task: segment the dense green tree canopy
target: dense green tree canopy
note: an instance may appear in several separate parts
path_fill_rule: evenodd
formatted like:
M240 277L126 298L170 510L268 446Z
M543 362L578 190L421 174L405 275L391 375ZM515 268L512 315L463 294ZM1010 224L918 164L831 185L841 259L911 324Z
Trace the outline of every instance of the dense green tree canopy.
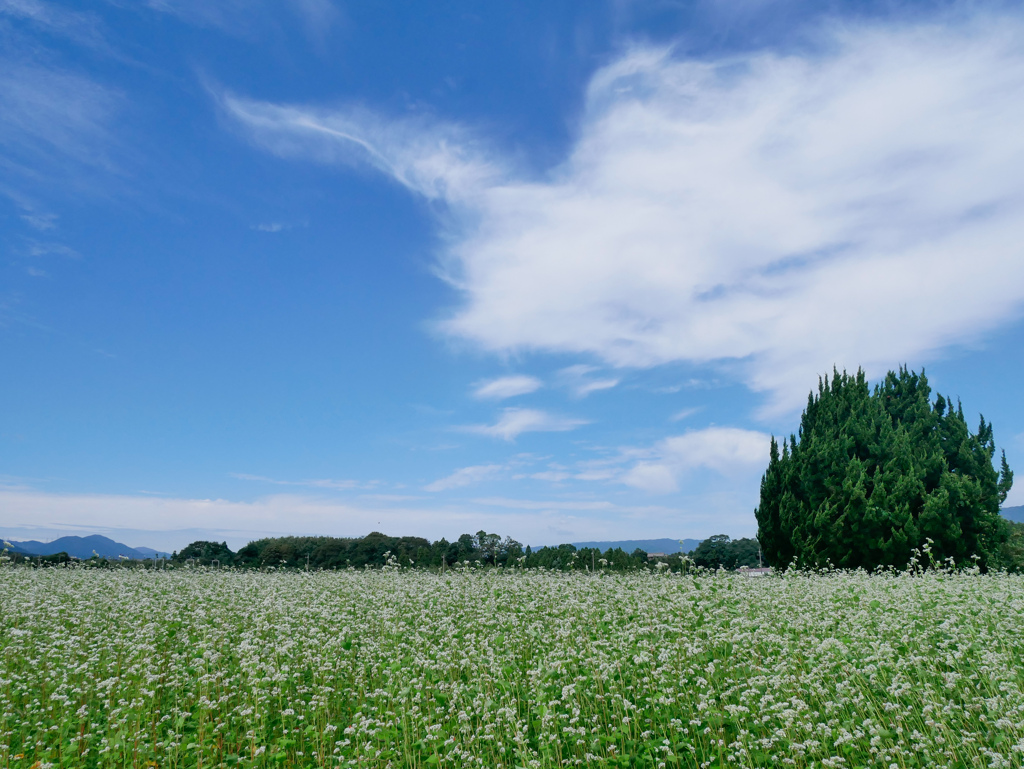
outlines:
M718 534L703 540L693 552L691 556L696 566L711 569L723 568L732 570L743 566L754 567L761 565L759 561L759 546L756 539L746 538L731 540L729 536L724 534Z
M192 543L172 555L172 560L176 562L185 562L193 559L203 565L209 565L216 561L223 565L230 565L233 561L234 555L225 542L220 543L200 540Z
M540 568L564 571L592 569L622 571L649 567L646 551L638 550L630 555L618 548L604 551L588 548L578 549L570 544L532 549L511 538L480 530L475 535L464 534L451 544L443 538L432 543L421 537L391 537L376 531L359 538L311 537L279 537L254 540L233 554L224 543L196 541L174 555L174 561L183 562L193 559L203 565L210 565L215 557L221 566L248 568L318 569L377 568L384 566L389 557L397 559L399 565L420 568L451 568L468 563L471 567ZM674 556L667 559L679 568L679 558Z
M929 544L936 560L952 557L961 565L977 555L983 568L1000 566L1000 550L1009 532L998 511L1012 483L1012 474L1003 455L1001 473L992 466L995 449L992 427L982 417L976 434L969 430L962 407L938 395L933 403L926 377L902 368L871 390L862 371L853 376L835 372L831 382L826 378L810 396L797 433L780 446L772 439L769 465L762 480L760 503L756 511L761 546L768 564L784 568L794 561L803 566L865 567L907 566L914 550Z

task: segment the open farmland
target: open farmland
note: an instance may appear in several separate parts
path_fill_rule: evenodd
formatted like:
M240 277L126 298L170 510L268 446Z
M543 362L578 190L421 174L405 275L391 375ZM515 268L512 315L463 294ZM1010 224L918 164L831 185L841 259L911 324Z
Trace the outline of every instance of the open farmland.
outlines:
M725 573L690 576L650 573L605 576L490 570L443 574L406 570L288 573L5 568L0 575L0 767L533 767L576 766L1017 767L1024 757L1024 580L1016 576L931 573L914 575L802 574L756 579Z

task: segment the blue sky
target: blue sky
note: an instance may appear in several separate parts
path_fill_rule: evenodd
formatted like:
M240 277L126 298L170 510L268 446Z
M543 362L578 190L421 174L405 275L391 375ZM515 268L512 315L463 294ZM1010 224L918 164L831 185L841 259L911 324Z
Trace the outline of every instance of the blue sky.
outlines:
M201 537L240 543L274 533L361 535L373 530L448 539L483 528L536 545L576 540L754 534L757 492L770 434L788 435L820 373L862 366L874 379L900 364L927 371L933 386L994 423L997 442L1018 470L1024 459L1024 357L1024 16L1010 4L757 2L461 3L344 3L339 0L87 2L0 0L0 526L9 539L103 532L130 544L172 548ZM1024 504L1022 483L1007 504Z

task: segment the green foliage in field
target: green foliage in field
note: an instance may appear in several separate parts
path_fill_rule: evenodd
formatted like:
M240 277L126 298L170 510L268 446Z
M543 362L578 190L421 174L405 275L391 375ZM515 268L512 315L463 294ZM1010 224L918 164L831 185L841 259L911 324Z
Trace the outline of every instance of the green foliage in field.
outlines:
M693 561L696 566L708 569L714 569L723 568L733 570L744 566L751 567L757 567L762 564L759 561L759 545L756 539L746 538L731 540L728 535L721 534L712 536L701 542L691 555Z
M228 565L233 564L236 555L230 550L225 542L220 543L208 541L195 541L178 552L174 553L172 557L173 562L182 563L193 561L203 565L210 565L215 562Z
M1000 550L1009 533L998 510L1012 484L1012 474L1003 455L1001 473L992 466L995 450L992 427L982 417L977 433L970 432L960 403L955 407L940 394L932 404L927 378L902 368L871 391L861 370L854 377L836 372L830 384L827 378L810 397L797 435L784 442L781 451L773 438L769 466L762 480L760 504L756 511L761 545L770 565L784 568L794 561L803 566L832 565L849 568L905 567L914 551L930 541L932 554L939 559L951 557L961 564L978 555L982 568L1000 567Z
M756 579L725 572L684 575L662 573L598 574L466 568L443 574L413 570L287 572L6 567L0 577L0 766L7 768L196 767L324 768L561 767L931 767L954 769L1021 766L1024 749L1024 577L1004 574L896 573L799 573Z
M420 537L391 537L376 531L362 538L311 537L289 537L267 538L251 542L233 554L225 544L201 541L194 542L172 557L176 563L211 565L216 558L220 566L246 568L325 569L383 567L391 557L401 565L432 569L447 568L467 563L479 566L580 570L595 569L604 558L603 569L623 571L648 566L647 554L641 550L628 555L620 549L602 551L586 548L579 550L569 544L532 550L513 539L481 530L475 535L463 534L453 543L443 539L432 543ZM677 568L679 558L673 559Z
M1010 572L1020 574L1024 573L1024 523L1011 522L1008 524L1010 532L1007 540L1002 547L1000 554L1001 566Z
M32 555L16 552L9 552L7 548L3 548L1 557L12 564L32 564L50 566L72 563L72 558L64 551L44 556Z

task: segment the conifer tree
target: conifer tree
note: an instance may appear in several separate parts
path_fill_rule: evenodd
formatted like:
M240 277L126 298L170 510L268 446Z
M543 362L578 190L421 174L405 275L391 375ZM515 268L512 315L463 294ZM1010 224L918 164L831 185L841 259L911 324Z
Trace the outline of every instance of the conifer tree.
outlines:
M817 393L811 393L797 434L779 444L773 437L758 508L759 540L769 565L784 568L794 561L803 566L831 565L847 568L905 567L913 551L932 540L931 551L938 560L951 556L961 565L977 555L983 568L998 567L1000 547L1008 538L1008 528L998 511L1012 484L1012 473L1003 454L1000 472L993 465L995 449L992 425L982 417L976 434L969 431L960 402L954 405L939 394L933 403L927 378L903 367L871 390L862 371L853 376L834 371L833 379L820 380Z

